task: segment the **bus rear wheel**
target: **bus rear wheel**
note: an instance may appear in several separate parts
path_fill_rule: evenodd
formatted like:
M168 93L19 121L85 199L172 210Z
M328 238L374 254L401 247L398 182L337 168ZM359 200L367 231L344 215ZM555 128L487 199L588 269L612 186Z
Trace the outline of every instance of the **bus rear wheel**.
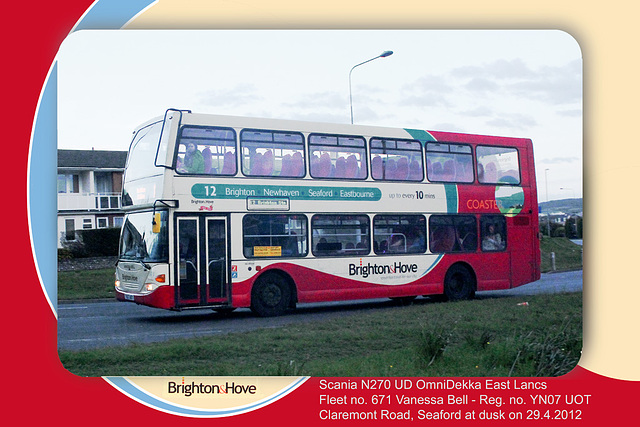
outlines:
M257 279L253 287L251 298L251 308L253 312L262 317L270 317L282 315L290 305L291 295L291 290L286 280L280 275L276 273L265 273Z
M473 276L469 269L461 265L455 265L450 268L445 277L444 284L444 295L447 300L454 301L473 299L475 293L475 281Z

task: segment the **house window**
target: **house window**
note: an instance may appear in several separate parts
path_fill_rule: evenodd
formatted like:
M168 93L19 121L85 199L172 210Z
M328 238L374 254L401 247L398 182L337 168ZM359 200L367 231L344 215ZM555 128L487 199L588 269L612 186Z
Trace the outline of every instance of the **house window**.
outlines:
M111 173L99 172L94 173L95 181L96 192L100 194L113 193L113 181Z
M83 219L83 229L92 229L93 225L92 223L92 219L90 218L87 218Z
M79 193L79 176L75 174L58 174L57 181L57 193Z
M70 241L76 240L75 239L75 223L74 219L66 219L65 222L65 240Z
M107 228L108 226L108 219L107 217L103 217L101 218L97 218L97 228Z

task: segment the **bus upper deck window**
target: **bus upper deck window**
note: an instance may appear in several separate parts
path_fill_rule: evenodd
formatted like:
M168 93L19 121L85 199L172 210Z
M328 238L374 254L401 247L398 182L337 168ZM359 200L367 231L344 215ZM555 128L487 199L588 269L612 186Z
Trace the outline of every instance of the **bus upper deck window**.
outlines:
M179 174L235 175L237 171L235 130L228 128L187 126L182 129L176 159L176 169Z
M470 183L474 181L472 151L470 145L460 144L438 143L428 143L426 147L427 171L427 177L429 181L440 182L447 182Z
M301 133L281 131L243 129L240 134L241 157L242 171L245 176L268 177L278 177L301 178L305 175L304 144L304 139Z
M479 146L476 150L478 179L479 183L496 184L498 183L515 185L520 184L520 172L518 152L515 148Z

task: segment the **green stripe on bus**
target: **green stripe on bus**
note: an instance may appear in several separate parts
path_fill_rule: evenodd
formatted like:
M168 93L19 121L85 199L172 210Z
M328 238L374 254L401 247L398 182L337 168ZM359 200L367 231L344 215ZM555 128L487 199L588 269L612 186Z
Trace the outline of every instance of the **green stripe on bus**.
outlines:
M457 186L454 184L446 184L444 185L447 204L447 213L458 213L458 201ZM430 142L437 141L430 133L424 130L412 129L405 128L404 130L409 133L411 137L422 142Z
M436 140L431 134L424 130L410 129L405 128L404 130L409 133L411 137L422 142L429 142L436 141Z
M444 185L447 204L447 213L458 213L458 202L457 185L453 184L446 184Z
M377 188L357 187L327 187L305 186L288 186L258 185L194 184L191 189L191 193L194 198L201 199L245 199L251 197L261 197L284 198L292 200L318 200L367 201L377 201L381 199L382 195L381 191Z

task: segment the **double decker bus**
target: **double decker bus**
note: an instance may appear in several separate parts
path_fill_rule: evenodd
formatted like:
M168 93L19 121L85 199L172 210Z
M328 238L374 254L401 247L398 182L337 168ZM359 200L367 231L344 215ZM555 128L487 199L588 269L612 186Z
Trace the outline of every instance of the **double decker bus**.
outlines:
M451 300L471 299L477 291L507 289L540 279L537 196L532 141L526 139L371 126L319 123L198 114L185 110L170 110L136 129L129 149L123 187L123 207L127 211L122 230L116 273L116 299L171 310L207 307L222 312L245 306L261 316L279 315L301 303L378 298L411 299L417 296L438 296Z

